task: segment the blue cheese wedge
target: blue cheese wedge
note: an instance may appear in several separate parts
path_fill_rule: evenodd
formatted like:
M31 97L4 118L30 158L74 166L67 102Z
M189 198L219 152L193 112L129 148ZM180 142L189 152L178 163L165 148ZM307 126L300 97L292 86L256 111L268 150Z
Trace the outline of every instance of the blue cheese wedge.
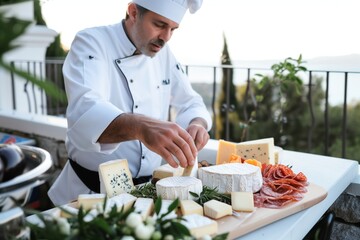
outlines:
M269 163L273 164L275 163L274 146L274 139L272 138L263 138L265 139L261 139L243 142L236 144L236 154L240 156L245 159L255 159L263 163L269 164Z
M128 163L126 159L115 160L106 162L99 165L99 171L101 187L101 193L106 193L108 197L112 197L118 195L122 193L128 193L132 191L134 187L133 181L132 180L132 176L128 166Z
M202 189L202 181L197 178L189 176L179 176L175 177L170 177L159 180L156 184L156 188L157 196L159 196L163 199L171 200L175 200L177 197L180 200L190 199L194 199L194 198L190 193L190 191L195 193L199 195L201 193Z
M225 164L217 165L201 168L199 168L198 173L199 178L202 182L204 186L207 186L211 188L217 188L218 192L223 193L229 193L238 191L249 192L255 192L259 191L262 186L263 182L261 171L259 167L250 164L244 163L229 163Z

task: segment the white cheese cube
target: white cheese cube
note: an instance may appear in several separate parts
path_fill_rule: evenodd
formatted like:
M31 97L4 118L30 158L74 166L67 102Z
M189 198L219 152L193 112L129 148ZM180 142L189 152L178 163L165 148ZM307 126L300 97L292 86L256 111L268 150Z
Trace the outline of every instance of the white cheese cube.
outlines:
M169 206L173 203L173 200L166 200L162 199L162 202L161 207L159 212L159 216L161 216L163 214L167 213L168 211ZM170 212L167 216L164 217L164 219L170 219L175 218L177 217L176 210L175 208L174 210ZM155 219L157 217L155 213L154 216Z
M205 235L209 235L216 234L218 230L218 226L217 222L204 216L203 216L196 214L190 214L192 215L187 215L183 217L184 219L181 223L187 227L192 235L193 236L197 239L199 239Z
M180 203L180 207L182 215L187 215L194 214L203 215L203 207L199 204L192 200L181 200Z
M232 209L231 205L213 199L209 201L204 203L204 215L214 219L218 219L228 215L232 215Z
M194 198L190 193L190 191L199 194L202 192L202 181L194 177L188 176L178 176L176 177L170 177L159 180L156 184L156 188L157 196L159 196L163 199L172 200L176 200L174 199L179 198L179 200L190 199L194 199Z
M105 200L106 195L104 194L80 194L79 196L78 194L77 206L79 209L81 205L82 206L84 210L88 210L92 209L95 205L99 203L103 203Z
M250 212L254 211L254 202L253 193L251 192L232 192L231 195L231 201L232 209L236 211L243 211Z
M167 177L180 176L184 173L183 172L184 168L178 167L179 168L174 168L168 164L165 164L160 166L153 171L153 178L156 179L162 179Z
M118 210L120 211L123 207L125 212L126 211L130 209L134 204L137 198L134 196L130 194L126 193L123 193L110 198L109 197L108 203L108 207L112 208L115 204L116 205Z
M132 180L132 176L128 166L128 163L126 159L115 160L106 162L99 165L99 171L101 187L101 193L106 193L108 197L112 197L124 192L128 193L132 191L134 187L133 181Z
M135 212L139 212L142 217L143 221L144 220L149 216L150 216L154 208L154 202L152 198L137 198L137 199L134 205L135 211Z

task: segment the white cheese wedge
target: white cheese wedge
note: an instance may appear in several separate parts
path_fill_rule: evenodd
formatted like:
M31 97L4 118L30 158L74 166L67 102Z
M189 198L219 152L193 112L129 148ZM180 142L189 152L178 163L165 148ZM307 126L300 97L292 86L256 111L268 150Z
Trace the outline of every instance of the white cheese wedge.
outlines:
M251 192L232 192L231 195L231 205L234 211L241 211L250 212L254 211L254 202L253 193Z
M177 176L175 177L170 177L159 180L156 184L156 188L157 196L159 196L163 199L174 200L179 197L179 200L190 199L194 199L194 198L190 193L190 191L195 193L199 195L201 193L202 189L202 181L194 177L188 176Z
M255 159L261 162L262 163L267 163L267 164L275 162L274 157L274 139L272 138L265 138L263 139L254 140L250 141L247 141L236 144L236 154L240 156L245 159Z
M183 216L184 220L183 219L181 223L187 227L192 235L193 236L197 239L199 239L205 235L209 235L216 234L218 230L218 226L217 222L207 217L196 214L193 214L189 215Z
M154 202L152 198L137 198L137 199L134 205L135 211L136 212L140 213L140 216L141 214L143 220L144 220L149 216L152 214L154 207Z
M262 186L263 182L261 171L259 167L249 164L245 163L228 163L226 164L217 165L201 168L199 168L198 173L199 178L202 182L204 186L207 186L211 188L217 188L218 192L223 193L240 192L245 191L255 192L259 191Z
M156 179L162 179L167 177L180 176L184 173L183 172L184 169L180 167L176 168L174 168L168 164L165 164L160 166L153 171L153 178Z
M218 219L228 215L232 215L232 206L214 199L204 203L204 215L211 218L216 219Z
M180 208L182 215L187 215L194 214L203 215L203 207L199 204L196 202L192 200L181 200L180 203Z
M80 194L79 196L78 194L77 206L79 209L81 205L82 206L84 210L89 210L95 207L96 204L100 203L100 204L104 202L105 200L106 194Z
M76 208L70 205L63 205L60 207L61 211L60 217L69 218L71 218L73 214L74 215L78 215L79 209Z
M274 161L273 163L271 162L269 163L273 164L280 164L282 159L283 151L283 149L279 147L275 147L274 150Z
M129 193L133 190L134 186L131 173L129 169L127 159L120 159L106 162L99 165L99 171L101 187L101 193L106 193L108 197L112 197L124 192Z
M120 211L123 207L125 212L126 211L130 209L134 204L137 198L134 196L130 194L126 193L122 193L120 194L109 198L108 203L108 207L112 208L115 204L116 205L118 210Z
M159 212L159 216L161 216L163 214L167 213L168 211L169 206L173 203L173 200L168 200L162 199L162 202L161 207ZM177 217L176 210L175 208L173 211L172 211L167 215L162 219L170 219L175 218ZM153 217L156 218L157 216L156 212Z

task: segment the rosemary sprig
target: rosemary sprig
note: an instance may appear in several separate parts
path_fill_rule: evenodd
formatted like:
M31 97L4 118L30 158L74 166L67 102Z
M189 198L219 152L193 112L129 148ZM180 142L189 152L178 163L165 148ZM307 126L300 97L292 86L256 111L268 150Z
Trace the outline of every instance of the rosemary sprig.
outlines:
M142 185L136 186L136 188L132 190L130 194L131 194L136 197L151 198L154 200L156 200L157 199L156 188L154 184L150 183L147 183Z
M227 194L222 194L218 192L217 188L212 188L205 186L203 186L203 191L202 191L199 196L197 193L191 192L190 193L192 196L196 198L196 200L195 201L201 205L205 204L204 203L213 199L229 204L231 204L231 196Z

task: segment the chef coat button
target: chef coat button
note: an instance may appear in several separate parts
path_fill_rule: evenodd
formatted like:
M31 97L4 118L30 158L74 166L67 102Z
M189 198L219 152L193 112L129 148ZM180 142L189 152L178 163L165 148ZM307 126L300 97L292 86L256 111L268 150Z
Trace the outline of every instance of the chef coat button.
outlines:
M161 88L159 87L161 86L157 86L157 89Z
M130 83L133 83L135 81L132 79L130 79Z
M119 64L121 63L121 60L120 61L119 59L115 61Z
M136 110L138 107L138 105L135 105Z
M145 159L145 156L142 156L142 159Z

